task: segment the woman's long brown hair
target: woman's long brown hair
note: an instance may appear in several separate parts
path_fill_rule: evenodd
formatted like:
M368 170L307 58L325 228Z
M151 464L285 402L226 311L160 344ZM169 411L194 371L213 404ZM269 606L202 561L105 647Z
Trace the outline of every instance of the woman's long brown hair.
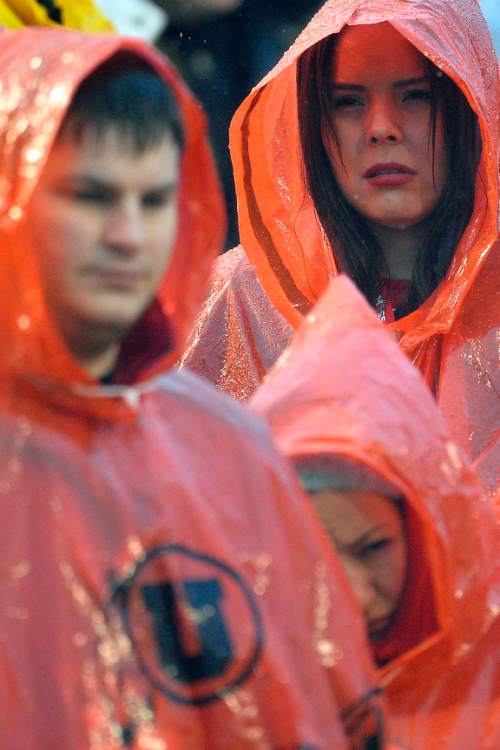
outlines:
M317 215L335 252L335 257L339 270L347 274L364 294L372 306L376 305L383 281L389 278L389 272L381 248L363 215L348 202L338 185L322 135L326 129L332 129L331 120L332 104L330 94L329 78L337 35L331 35L304 53L299 60L297 71L297 85L299 124L306 182L314 203ZM445 146L448 150L448 178L438 202L426 222L428 228L418 250L413 270L411 287L407 300L397 309L397 318L413 311L428 298L444 277L473 211L476 177L481 148L477 118L458 87L428 61L431 84L431 115L430 136L434 153L438 109L442 112Z

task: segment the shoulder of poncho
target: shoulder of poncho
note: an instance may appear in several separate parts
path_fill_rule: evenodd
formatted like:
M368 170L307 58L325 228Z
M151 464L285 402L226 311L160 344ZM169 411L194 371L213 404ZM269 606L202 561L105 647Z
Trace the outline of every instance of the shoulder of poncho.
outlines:
M239 245L234 248L221 255L214 263L212 275L212 281L219 284L236 283L241 279L249 275L256 277L255 271L242 245Z
M260 443L265 447L269 447L271 443L270 433L264 421L252 413L235 399L214 386L207 380L186 369L179 369L175 368L159 380L160 391L173 397L180 408L184 407L189 411L194 410L207 419L226 424L229 428L233 427L235 432Z
M244 298L249 295L253 298L256 294L266 298L265 294L259 279L243 247L239 245L218 257L213 265L209 285L209 292L197 321L196 327L203 325L206 319L211 317L219 304L225 305L231 295Z

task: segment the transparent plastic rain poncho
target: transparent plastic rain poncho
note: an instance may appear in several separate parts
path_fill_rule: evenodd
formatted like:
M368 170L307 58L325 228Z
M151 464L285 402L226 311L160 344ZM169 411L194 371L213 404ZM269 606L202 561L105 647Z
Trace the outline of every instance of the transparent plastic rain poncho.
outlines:
M372 668L361 622L337 563L323 542L293 475L274 449L264 426L230 399L190 373L167 372L180 353L205 291L210 265L221 246L224 229L223 208L201 110L167 62L140 42L112 36L46 28L0 32L0 331L0 496L2 504L0 531L0 704L0 747L4 750L235 750L358 749L379 733L380 715ZM137 331L123 343L121 357L133 361L134 374L125 385L99 385L90 379L68 352L50 316L40 287L36 251L29 239L29 200L70 100L82 79L119 50L133 52L153 65L171 86L179 103L185 131L179 191L179 231L171 262L152 309L145 312Z
M381 481L404 500L409 560L406 583L395 618L382 641L371 644L374 656L380 666L379 677L386 690L388 747L409 750L490 750L500 747L500 530L493 509L471 467L452 440L433 399L416 369L402 356L399 347L346 276L339 276L307 317L293 341L250 401L252 409L267 419L277 443L286 455L303 464L321 458L322 463L351 473L354 488L362 475L365 489L373 487L367 477L375 477L374 492Z
M399 338L401 348L418 367L437 396L455 439L473 460L491 493L498 484L499 449L498 440L500 418L498 340L500 272L498 234L498 189L500 93L496 55L477 1L468 0L328 0L279 63L249 95L233 117L230 140L238 200L241 247L225 255L215 267L210 295L196 324L182 363L240 399L248 398L289 341L294 331L336 274L335 256L317 219L310 195L305 185L297 115L296 61L305 50L348 24L369 24L387 21L459 86L479 119L483 146L477 181L474 212L445 278L428 300L412 314L389 325Z

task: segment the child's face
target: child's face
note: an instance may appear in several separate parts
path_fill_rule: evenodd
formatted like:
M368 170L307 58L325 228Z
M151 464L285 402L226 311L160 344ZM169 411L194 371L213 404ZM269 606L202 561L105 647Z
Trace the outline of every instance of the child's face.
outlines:
M310 494L311 499L321 521L340 558L342 564L364 614L370 639L375 641L383 635L397 609L405 582L407 567L407 544L404 522L400 511L394 502L380 495L370 492L341 492L328 490Z

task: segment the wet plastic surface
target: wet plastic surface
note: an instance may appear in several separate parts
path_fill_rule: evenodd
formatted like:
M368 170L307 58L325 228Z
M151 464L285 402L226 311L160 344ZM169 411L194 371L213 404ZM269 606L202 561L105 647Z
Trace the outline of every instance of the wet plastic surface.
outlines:
M180 353L204 292L211 264L221 245L225 225L220 191L207 142L203 113L168 64L140 43L105 35L85 36L76 32L42 29L0 33L0 316L2 336L0 355L0 496L3 510L0 537L2 604L0 615L0 747L4 750L92 749L188 750L298 750L305 747L323 750L355 748L378 731L380 716L372 667L360 619L335 559L321 542L316 524L287 466L277 454L263 425L222 394L190 373L165 372ZM148 60L174 88L187 134L181 165L179 235L170 267L160 289L155 310L169 330L171 346L162 358L147 362L128 385L99 385L92 381L69 354L49 314L39 283L36 254L26 231L27 205L66 109L80 81L105 59L125 48ZM154 337L154 318L147 310L141 322Z
M498 233L498 180L500 92L496 57L478 4L473 0L333 0L327 1L282 60L247 97L236 113L231 126L230 142L239 204L240 237L244 250L233 251L217 262L211 292L181 362L239 398L248 398L336 272L334 254L319 224L305 183L298 129L296 85L296 62L301 53L328 35L340 31L344 25L389 22L460 87L480 121L483 144L473 217L461 240L446 277L429 299L414 313L389 325L399 337L401 348L420 369L431 389L435 392L455 438L473 460L491 494L498 485L500 401L498 323L500 276Z
M500 640L500 529L490 500L484 494L473 470L450 438L449 431L419 373L402 356L395 341L347 278L339 275L307 317L293 341L250 401L252 409L267 419L279 447L291 458L334 456L336 466L361 467L392 486L404 499L409 551L409 574L397 616L383 640L372 647L378 662L384 664L379 673L388 699L388 747L410 750L493 750L500 745L500 662L498 656Z

